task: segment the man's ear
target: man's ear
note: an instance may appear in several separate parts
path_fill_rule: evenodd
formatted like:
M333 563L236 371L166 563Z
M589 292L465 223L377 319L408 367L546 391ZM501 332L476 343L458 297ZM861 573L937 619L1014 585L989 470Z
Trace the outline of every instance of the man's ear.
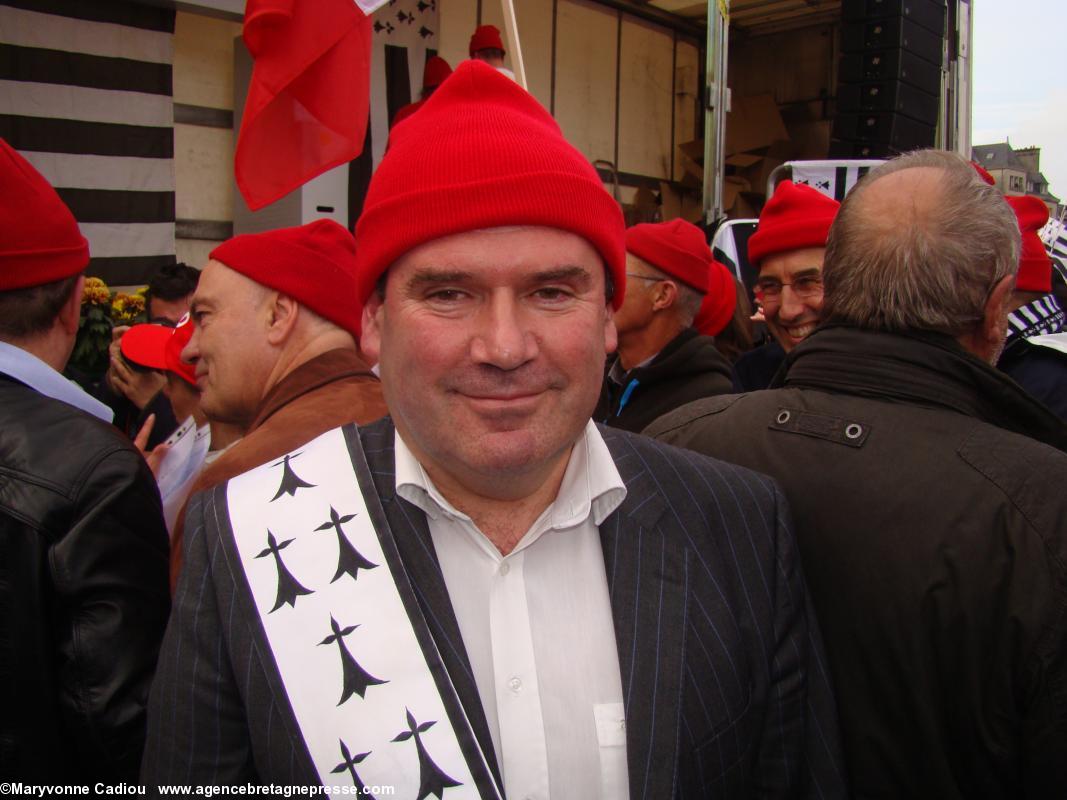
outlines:
M617 350L618 344L618 334L614 319L615 310L611 302L609 301L606 308L606 316L604 332L605 340L605 351L608 356Z
M361 326L361 333L359 343L360 348L371 364L380 362L381 346L381 335L380 318L384 313L384 302L377 291L373 291L363 307Z
M56 322L68 336L76 336L78 331L81 311L81 303L85 279L85 275L80 275L77 280L73 291L71 295L61 308Z
M655 284L653 291L653 310L663 310L671 307L677 302L678 292L678 287L672 280L663 280Z
M1007 334L1008 324L1008 310L1014 288L1014 275L1008 275L1001 279L992 290L985 304L982 325L982 333L987 342L998 351Z
M291 335L296 325L300 315L300 304L290 296L277 292L272 292L266 302L267 324L267 341L271 344L276 346L285 342Z

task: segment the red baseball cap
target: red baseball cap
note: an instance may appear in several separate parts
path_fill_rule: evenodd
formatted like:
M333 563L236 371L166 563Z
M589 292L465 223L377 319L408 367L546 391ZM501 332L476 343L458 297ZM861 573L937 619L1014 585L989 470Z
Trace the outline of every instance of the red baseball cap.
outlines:
M172 372L193 386L197 386L194 366L181 360L181 353L192 337L194 327L188 312L174 328L156 324L141 324L131 327L122 337L120 345L122 355L129 360L145 367Z

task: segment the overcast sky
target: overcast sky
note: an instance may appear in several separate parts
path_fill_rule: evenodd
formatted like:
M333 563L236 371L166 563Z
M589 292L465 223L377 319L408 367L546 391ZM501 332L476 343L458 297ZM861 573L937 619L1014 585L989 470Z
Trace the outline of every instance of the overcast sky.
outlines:
M1067 35L1067 2L1063 0L972 0L974 20L973 59L973 121L972 144L989 144L1009 140L1013 147L1041 146L1041 170L1050 183L1050 192L1067 202Z

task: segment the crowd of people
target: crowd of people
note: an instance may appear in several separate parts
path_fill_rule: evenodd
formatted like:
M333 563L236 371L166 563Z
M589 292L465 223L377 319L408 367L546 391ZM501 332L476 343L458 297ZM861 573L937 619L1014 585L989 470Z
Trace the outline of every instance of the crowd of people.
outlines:
M236 237L215 248L203 270L174 267L150 286L150 323L117 332L100 397L91 396L60 376L75 340L88 246L58 195L18 153L0 141L0 779L62 784L349 786L380 796L514 798L1056 798L1067 792L1067 357L1046 345L1066 327L1037 231L1047 217L1028 198L1007 200L962 157L920 150L874 168L840 203L785 180L765 206L747 254L759 271L754 297L771 339L753 350L747 292L713 256L701 229L679 220L626 227L597 173L535 99L495 68L473 59L456 68L394 129L353 234L332 221ZM211 444L177 495L160 490L184 423Z

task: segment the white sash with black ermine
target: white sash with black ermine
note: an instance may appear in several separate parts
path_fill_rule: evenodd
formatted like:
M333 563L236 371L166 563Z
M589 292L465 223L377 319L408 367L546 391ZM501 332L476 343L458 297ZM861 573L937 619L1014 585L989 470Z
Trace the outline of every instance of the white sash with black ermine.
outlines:
M226 495L229 519L238 556L277 671L309 755L324 786L392 787L391 798L500 798L500 794L421 613L384 516L354 426L326 433L298 450L229 481Z

